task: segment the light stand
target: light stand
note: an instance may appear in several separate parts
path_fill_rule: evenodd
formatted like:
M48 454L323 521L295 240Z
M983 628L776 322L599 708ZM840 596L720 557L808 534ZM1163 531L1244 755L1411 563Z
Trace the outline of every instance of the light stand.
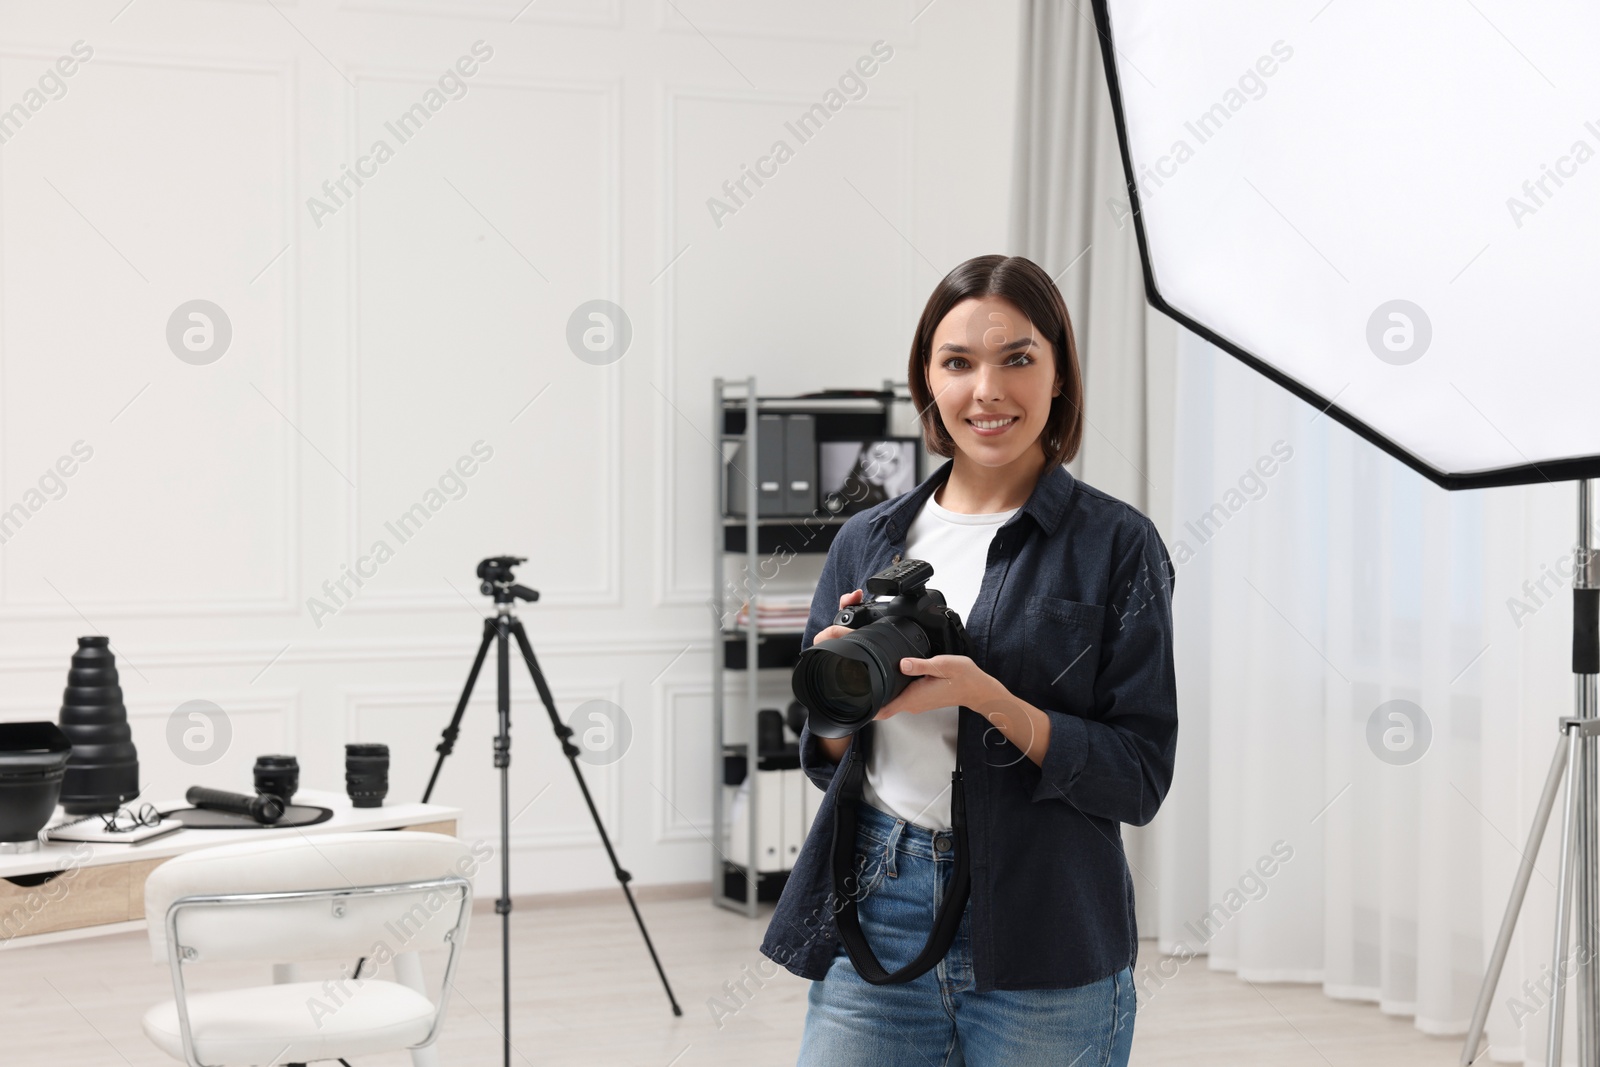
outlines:
M502 918L503 1050L505 1067L511 1067L510 950L509 794L510 736L510 640L514 637L587 805L618 882L627 899L675 1015L682 1015L629 887L631 873L621 867L576 759L582 751L569 740L573 730L560 720L551 695L514 607L518 599L534 603L539 597L538 591L516 584L512 570L524 558L503 555L482 560L477 569L481 593L492 596L497 614L484 620L482 639L455 711L436 749L439 755L421 801L428 803L446 757L450 755L459 733L460 724L491 642L497 645L497 694L498 728L494 743L494 763L500 777L500 854L501 892L494 909Z
M1600 799L1597 795L1596 737L1600 732L1597 710L1597 677L1600 673L1600 554L1593 544L1591 487L1588 479L1578 480L1578 536L1573 579L1573 667L1576 685L1576 715L1559 720L1563 738L1556 748L1478 998L1460 1061L1466 1067L1478 1059L1480 1041L1558 789L1563 791L1562 848L1558 879L1556 925L1552 958L1553 987L1546 1064L1555 1067L1561 1062L1568 955L1569 920L1576 911L1577 1035L1580 1067L1600 1065L1600 989L1596 981L1596 931L1600 929L1600 882L1597 878L1597 862L1600 858Z

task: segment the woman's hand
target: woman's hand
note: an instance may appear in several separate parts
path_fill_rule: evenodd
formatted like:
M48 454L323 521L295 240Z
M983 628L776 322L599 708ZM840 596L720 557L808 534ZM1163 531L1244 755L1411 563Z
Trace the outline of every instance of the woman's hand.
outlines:
M905 689L878 712L875 719L885 719L899 713L915 713L953 705L975 708L979 702L993 698L998 681L984 671L969 656L942 655L924 659L908 657L900 661L901 673L918 676ZM842 637L852 632L850 626L832 625L818 632L812 644ZM864 602L863 590L857 589L840 597L840 609ZM845 739L839 739L839 755L843 753Z
M899 668L903 674L917 677L897 696L881 708L875 719L886 719L896 714L921 712L954 705L976 709L995 695L999 682L981 668L969 656L945 654L924 659L908 657L900 661Z
M1042 766L1051 731L1050 721L1043 711L1014 696L1000 681L983 670L969 656L941 655L924 659L908 657L900 660L901 673L917 677L898 695L881 709L874 719L885 719L899 713L917 713L951 705L967 707L987 718L991 726L1020 749L1022 756ZM817 738L822 749L836 765L848 750L851 738ZM818 632L812 643L839 638L852 631L849 627L834 624ZM840 608L864 602L863 590L858 589L840 597Z
M851 738L848 736L840 738L817 738L822 749L829 757L831 761L837 764L843 757L849 746ZM851 632L851 628L841 625L831 625L818 632L813 639L813 646L822 641L836 639ZM857 589L841 596L839 602L841 608L861 603L865 597L862 589Z
M852 632L850 627L835 624L827 627L818 632L813 639L813 645L828 640L840 638ZM864 591L859 588L841 596L839 602L840 608L862 603L864 599Z
M1004 684L980 668L969 656L939 655L927 659L905 658L900 661L901 673L919 676L874 717L884 719L898 713L915 713L952 705L966 707L983 716L988 722L983 741L987 763L992 766L1006 766L1026 758L1041 766L1049 743L1051 723L1043 711L1014 696ZM1021 751L1007 762L993 762L996 731Z

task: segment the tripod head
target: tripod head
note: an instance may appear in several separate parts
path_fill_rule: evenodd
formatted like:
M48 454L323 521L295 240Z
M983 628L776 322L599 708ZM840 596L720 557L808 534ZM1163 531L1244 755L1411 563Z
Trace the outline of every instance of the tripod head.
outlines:
M537 591L515 583L513 568L527 559L521 557L509 556L488 557L479 563L476 572L480 581L480 593L492 596L494 603L507 612L517 599L533 602L540 598Z

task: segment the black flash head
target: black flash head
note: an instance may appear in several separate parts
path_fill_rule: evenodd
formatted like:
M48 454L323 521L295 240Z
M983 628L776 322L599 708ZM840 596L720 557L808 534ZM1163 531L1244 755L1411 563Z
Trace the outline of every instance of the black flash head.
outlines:
M868 578L864 585L864 593L870 597L884 595L891 596L914 595L920 593L934 573L932 565L925 561L914 559L904 559Z

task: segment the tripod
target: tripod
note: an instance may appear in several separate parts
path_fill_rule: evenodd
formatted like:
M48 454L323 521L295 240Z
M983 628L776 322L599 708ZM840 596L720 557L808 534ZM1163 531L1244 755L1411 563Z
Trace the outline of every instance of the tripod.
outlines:
M1560 1065L1568 971L1575 968L1578 1059L1580 1067L1600 1066L1600 986L1596 973L1596 952L1600 947L1600 755L1595 747L1600 730L1597 678L1600 674L1600 550L1594 546L1592 494L1589 479L1578 480L1578 537L1573 570L1573 663L1576 715L1559 720L1563 736L1556 747L1472 1018L1460 1063L1467 1067L1480 1056L1480 1041L1558 791L1563 791L1562 842L1557 889L1556 926L1551 968L1553 984L1546 1061L1548 1067ZM1576 952L1568 954L1569 922L1576 917Z
M503 1049L505 1067L511 1066L510 1017L510 892L509 851L510 681L510 640L514 637L587 805L618 882L627 899L675 1015L682 1015L630 890L631 873L621 867L577 762L581 750L569 740L573 732L557 715L554 702L521 623L514 613L515 600L538 601L538 592L516 583L512 571L524 558L505 556L483 559L477 567L481 593L492 596L497 614L484 620L482 639L459 701L436 749L439 755L422 800L428 803L446 757L450 755L459 733L460 724L491 643L497 644L497 692L498 730L494 743L494 764L500 776L500 846L501 892L494 909L502 918Z

